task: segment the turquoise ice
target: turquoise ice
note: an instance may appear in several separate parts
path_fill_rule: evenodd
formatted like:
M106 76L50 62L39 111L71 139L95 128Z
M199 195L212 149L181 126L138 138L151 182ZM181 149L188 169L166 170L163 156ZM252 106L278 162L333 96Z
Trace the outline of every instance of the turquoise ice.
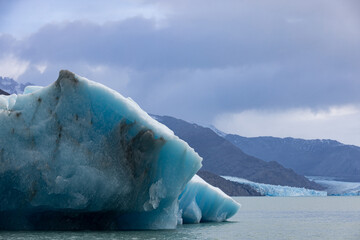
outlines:
M224 221L229 218L233 216L239 210L240 206L238 203L219 189L212 186L207 183L202 179L198 176L196 174L186 186L185 190L181 193L180 198L180 206L182 217L184 223L199 223L200 221L205 222L219 222Z
M63 69L57 81L47 87L27 87L23 95L0 96L0 229L171 229L181 222L183 209L179 209L179 196L201 166L201 158L197 153L165 126L153 119L132 100L100 84L88 80ZM235 213L227 213L228 208L220 208L215 204L224 204L218 192L213 192L204 183L205 192L194 191L186 194L200 195L214 204L213 209L223 209L212 213L215 217L203 220L215 221L224 220ZM231 209L238 208L237 203L224 201ZM212 211L199 205L201 211ZM227 217L216 218L217 214ZM182 208L189 209L184 203Z

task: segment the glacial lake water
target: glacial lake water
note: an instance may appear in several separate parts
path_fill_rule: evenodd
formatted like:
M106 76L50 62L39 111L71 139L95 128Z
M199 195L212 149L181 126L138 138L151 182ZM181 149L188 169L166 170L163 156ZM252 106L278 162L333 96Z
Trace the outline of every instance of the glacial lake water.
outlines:
M55 232L51 231L35 232L0 232L0 239L32 239L36 240L49 239L85 239L89 240L116 239L227 239L287 239L319 239L326 240L333 239L360 240L360 197L236 197L235 199L242 204L242 207L236 215L227 222L221 223L206 223L180 226L175 230L149 231L137 231L85 232L81 231L77 232Z

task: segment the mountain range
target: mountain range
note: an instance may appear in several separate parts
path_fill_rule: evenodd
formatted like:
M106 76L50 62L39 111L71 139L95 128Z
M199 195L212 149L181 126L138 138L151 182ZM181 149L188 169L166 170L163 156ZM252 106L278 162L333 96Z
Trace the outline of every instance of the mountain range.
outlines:
M10 95L10 94L0 89L0 95Z
M233 144L210 129L196 124L189 123L183 120L167 116L161 116L151 115L157 120L173 130L175 134L185 141L203 157L203 166L201 170L210 172L219 175L233 176L247 179L255 182L296 187L302 187L314 189L323 189L321 186L296 173L291 169L286 168L274 161L267 162L255 157L248 155Z
M249 138L231 134L227 134L225 139L234 144L247 154L264 160L269 162L276 161L288 168L290 168L300 174L310 176L322 176L333 177L334 179L346 181L360 181L360 147L351 145L346 145L334 140L308 140L291 138L257 137Z
M262 196L262 194L258 192L250 186L246 184L243 184L232 181L227 180L213 173L206 171L201 170L196 174L198 175L208 183L212 185L213 186L220 188L223 192L230 196Z
M25 87L34 84L28 83L24 83L26 84L19 83L13 79L12 78L4 77L0 77L0 90L4 91L5 93L14 94L19 94L23 93ZM3 94L2 92L1 94Z

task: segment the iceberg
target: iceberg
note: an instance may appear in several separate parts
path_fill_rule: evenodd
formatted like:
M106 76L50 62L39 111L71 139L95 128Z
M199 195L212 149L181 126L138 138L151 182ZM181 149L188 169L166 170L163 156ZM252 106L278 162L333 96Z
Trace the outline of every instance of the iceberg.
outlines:
M183 222L186 223L212 222L221 222L231 217L239 210L240 206L237 202L223 192L218 188L212 186L207 183L201 178L198 176L196 174L186 186L184 191L180 194L180 204L179 204L182 215Z
M133 101L102 85L86 79L66 70L62 70L54 83L46 87L28 86L22 95L0 96L0 229L39 230L68 230L91 229L95 230L134 229L172 229L183 220L181 212L198 216L200 211L204 220L211 221L224 220L234 214L234 209L239 206L204 182L198 186L196 181L192 180L195 173L200 169L202 158L185 142L174 135L172 131L152 118ZM185 193L180 196L195 196L205 202L197 202L198 208L192 208L187 205L195 202L178 199L185 188ZM215 205L210 207L205 204L206 200ZM219 208L218 212L210 211Z
M249 185L250 186L255 190L261 194L265 196L279 196L283 197L296 196L327 196L327 192L325 191L319 191L310 189L294 187L277 185L266 184L253 182L246 179L230 176L221 176L224 178L231 181Z

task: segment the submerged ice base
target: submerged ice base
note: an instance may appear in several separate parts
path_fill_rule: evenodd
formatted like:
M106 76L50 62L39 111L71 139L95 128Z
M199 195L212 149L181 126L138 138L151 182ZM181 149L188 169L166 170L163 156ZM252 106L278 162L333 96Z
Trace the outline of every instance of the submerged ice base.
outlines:
M201 159L196 152L176 136L168 128L154 120L133 101L102 85L85 79L65 70L60 72L58 80L48 87L28 87L22 95L0 96L0 229L19 229L23 230L42 229L76 230L81 229L164 229L175 228L179 220L179 196L189 181L201 166Z

